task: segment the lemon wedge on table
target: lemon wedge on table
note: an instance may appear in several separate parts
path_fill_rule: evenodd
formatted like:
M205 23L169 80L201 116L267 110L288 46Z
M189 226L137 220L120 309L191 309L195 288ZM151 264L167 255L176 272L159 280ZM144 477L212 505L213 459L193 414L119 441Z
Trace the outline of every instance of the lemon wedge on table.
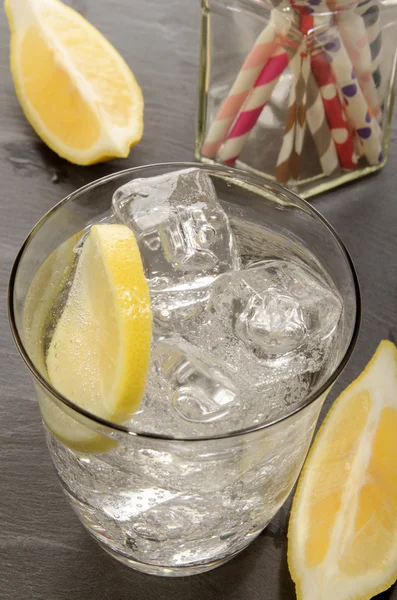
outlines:
M48 349L46 363L49 380L55 388L75 404L100 417L122 424L138 408L145 386L149 361L152 317L149 292L143 269L139 250L134 235L125 225L109 224L92 226L83 246L65 308L57 324ZM101 443L89 429L78 427L76 422L70 422L69 417L43 411L44 420L57 438L70 447L84 451L101 451Z
M288 563L295 583L299 600L366 600L390 587L397 577L397 349L391 342L383 341L363 373L344 391L334 404L318 433L301 475L293 503L289 527Z
M43 141L59 155L76 164L86 165L113 157L127 157L131 147L141 140L143 129L143 99L141 90L127 65L115 49L100 32L78 13L58 0L6 0L5 7L11 31L11 69L18 98L26 117Z

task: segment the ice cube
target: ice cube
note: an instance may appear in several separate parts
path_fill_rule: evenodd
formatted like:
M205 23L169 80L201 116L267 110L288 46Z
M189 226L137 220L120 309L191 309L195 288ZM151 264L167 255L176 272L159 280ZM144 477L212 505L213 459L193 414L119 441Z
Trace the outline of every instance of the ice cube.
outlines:
M322 273L297 259L289 260L272 258L242 270L221 274L201 288L196 281L171 293L163 291L164 281L158 282L158 297L152 296L155 324L150 367L142 407L142 414L134 415L133 428L177 437L206 436L221 434L273 421L301 403L326 380L338 360L338 324L342 316L342 303L335 288ZM156 319L161 322L157 331ZM179 293L188 294L181 299Z
M227 217L218 200L211 178L201 169L192 168L151 178L135 179L116 190L112 200L116 217L135 232L148 278L166 278L168 282L191 281L201 276L215 276L226 271L239 268L240 261L235 241Z
M189 326L189 321L197 319L205 308L210 296L210 287L204 279L201 279L201 285L194 286L189 284L180 283L182 284L169 287L161 287L161 285L159 290L155 285L150 285L150 290L154 330L160 335L172 332L180 332L187 326Z
M216 393L212 390L206 395L205 402L201 404L200 394L195 392L193 401L188 394L177 396L178 411L185 411L184 421L187 425L192 415L204 427L213 427L217 432L237 430L247 426L260 424L279 417L292 406L296 406L326 380L338 359L338 325L342 311L341 301L335 288L318 272L297 260L271 259L245 269L221 275L210 284L210 296L192 318L178 321L178 334L192 350L188 352L189 365L197 366L197 358L209 368L213 367L226 376L238 401L238 409L205 424L206 412L212 412L212 406L207 407L206 402ZM167 376L168 363L163 358L159 370L161 376L165 373L164 381L174 383L175 373L179 373L179 363L172 362ZM172 398L176 387L166 395ZM178 353L182 349L178 342ZM231 389L228 382L225 389ZM206 389L206 381L201 386Z
M180 338L175 337L169 340L160 342L154 352L153 359L159 377L163 379L171 392L171 403L178 416L187 421L198 423L207 423L226 418L239 407L239 398L238 391L230 376L221 365L215 364L213 360L208 360L198 353L197 349Z
M270 287L260 294L255 294L250 297L245 304L243 302L235 323L235 332L240 339L253 347L263 349L269 353L284 354L293 350L301 345L306 335L306 328L301 309L299 303L292 297L282 293L276 288Z
M320 350L336 330L342 311L342 304L337 292L313 273L293 262L281 259L274 259L265 261L242 271L226 274L219 278L213 286L211 301L214 313L223 321L230 321L235 335L261 359L283 357L288 361L290 353L306 352L308 348L316 347Z

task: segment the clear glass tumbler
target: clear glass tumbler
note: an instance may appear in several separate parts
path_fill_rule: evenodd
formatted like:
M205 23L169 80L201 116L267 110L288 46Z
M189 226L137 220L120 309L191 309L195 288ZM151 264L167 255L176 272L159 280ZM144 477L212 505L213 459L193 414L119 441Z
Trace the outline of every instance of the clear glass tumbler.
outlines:
M267 179L276 180L306 198L381 169L387 161L395 92L397 45L397 2L392 0L201 0L201 46L199 80L199 105L195 157L203 162L227 164L250 170Z
M298 476L308 449L322 404L330 388L344 367L353 349L358 334L360 307L358 284L352 263L341 241L326 221L304 201L276 184L267 184L251 174L224 167L211 167L183 163L156 165L132 169L103 178L73 193L48 212L32 231L19 252L12 271L9 292L9 312L12 331L19 350L32 375L38 396L49 450L63 489L83 525L107 552L134 569L157 575L180 576L200 573L222 564L244 548L263 530L287 498ZM110 217L111 199L116 189L134 178L153 176L193 166L203 169L211 178L243 253L256 256L266 252L267 239L258 237L258 225L266 225L272 244L298 247L312 256L332 279L343 302L343 324L338 352L332 359L332 373L316 391L299 399L298 403L284 409L277 419L226 435L191 439L180 439L138 434L128 426L109 422L78 407L52 387L45 370L45 325L49 310L62 286L69 268L73 244L87 225ZM72 444L61 435L67 427L74 432Z

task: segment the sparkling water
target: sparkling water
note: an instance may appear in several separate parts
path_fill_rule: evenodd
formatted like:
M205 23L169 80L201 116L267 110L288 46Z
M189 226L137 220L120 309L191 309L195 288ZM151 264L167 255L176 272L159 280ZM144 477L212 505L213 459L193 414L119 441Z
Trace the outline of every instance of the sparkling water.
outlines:
M211 179L201 170L193 169L149 179L135 179L115 192L109 220L122 222L132 228L138 241L151 294L153 314L153 330L150 366L142 404L127 424L130 431L175 439L166 440L137 436L120 436L117 447L100 455L77 453L62 445L48 431L48 441L55 465L67 492L88 530L119 558L152 573L159 567L175 574L180 566L199 573L201 565L215 565L243 548L269 521L290 491L309 444L319 407L316 403L282 423L244 436L235 435L238 431L272 423L300 406L306 398L324 384L340 359L339 339L343 321L342 301L327 273L304 246L246 218L243 209L236 211L218 201ZM64 292L58 303L58 315L66 299ZM77 258L84 240L76 246Z

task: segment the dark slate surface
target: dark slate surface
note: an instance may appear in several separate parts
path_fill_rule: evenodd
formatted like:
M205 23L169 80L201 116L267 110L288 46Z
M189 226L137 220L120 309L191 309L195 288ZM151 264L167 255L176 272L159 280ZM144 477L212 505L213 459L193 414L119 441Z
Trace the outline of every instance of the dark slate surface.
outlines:
M69 192L103 175L128 167L163 161L192 160L194 140L199 32L199 1L185 0L75 0L74 6L100 28L132 67L144 91L146 108L145 133L142 143L132 151L128 159L85 168L74 166L57 157L41 143L25 120L16 100L8 65L9 36L5 16L0 17L0 179L1 183L0 264L0 594L1 600L151 600L155 598L181 600L293 600L295 593L286 564L286 532L288 504L254 543L232 562L210 573L190 578L170 580L143 575L128 569L107 556L83 530L62 494L49 459L30 380L11 339L6 314L6 288L13 258L30 229L45 212ZM396 126L391 141L391 159L382 173L320 197L313 202L336 228L345 242L357 267L363 294L363 320L358 345L350 362L328 400L327 407L342 388L360 372L382 338L397 339L397 173L396 169L397 131ZM397 589L382 593L378 599L397 600Z

